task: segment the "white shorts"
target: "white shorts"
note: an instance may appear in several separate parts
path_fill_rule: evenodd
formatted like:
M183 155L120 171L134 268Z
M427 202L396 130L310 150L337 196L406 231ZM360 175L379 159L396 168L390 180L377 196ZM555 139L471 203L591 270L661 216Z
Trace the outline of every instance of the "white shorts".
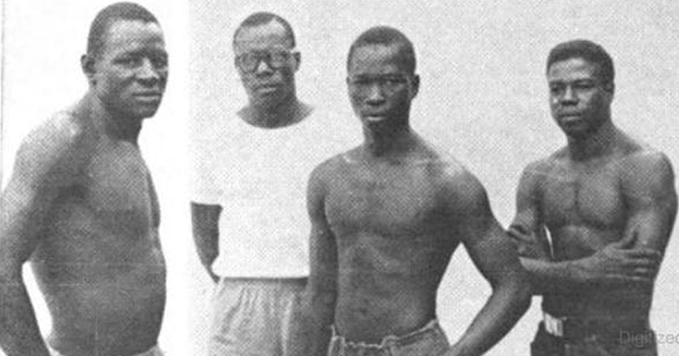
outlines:
M216 286L212 301L211 314L210 337L208 343L208 356L285 356L289 353L285 348L291 332L290 328L294 318L298 315L307 278L272 279L246 278L222 278Z

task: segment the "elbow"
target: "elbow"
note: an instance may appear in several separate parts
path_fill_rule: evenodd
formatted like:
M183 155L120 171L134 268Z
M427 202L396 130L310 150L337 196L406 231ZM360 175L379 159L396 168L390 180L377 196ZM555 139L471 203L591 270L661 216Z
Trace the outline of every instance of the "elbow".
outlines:
M522 316L529 308L531 304L532 300L532 289L530 283L526 282L519 290L517 293L518 294L517 301L518 306L517 308Z
M501 287L507 297L510 301L510 304L515 313L522 316L530 307L532 299L532 288L528 274L524 271L516 274L505 283Z
M514 291L516 302L517 307L517 311L522 315L528 310L531 304L533 292L529 276L527 272L523 272L514 287Z

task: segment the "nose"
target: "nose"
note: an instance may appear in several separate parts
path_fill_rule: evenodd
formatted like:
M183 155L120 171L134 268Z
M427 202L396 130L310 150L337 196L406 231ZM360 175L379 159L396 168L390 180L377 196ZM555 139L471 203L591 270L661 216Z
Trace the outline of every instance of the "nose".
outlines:
M560 99L561 104L576 104L578 100L576 95L570 85L569 85L565 87L563 97L562 95L561 100Z
M270 74L274 72L273 68L269 65L268 61L264 59L260 59L255 69L255 73L258 75L266 74Z
M385 97L382 89L380 85L374 84L368 88L368 94L366 98L366 103L369 105L374 106L378 106L385 102Z
M158 82L161 78L160 69L156 68L152 62L149 58L144 58L142 63L137 72L137 78L148 85L153 85Z

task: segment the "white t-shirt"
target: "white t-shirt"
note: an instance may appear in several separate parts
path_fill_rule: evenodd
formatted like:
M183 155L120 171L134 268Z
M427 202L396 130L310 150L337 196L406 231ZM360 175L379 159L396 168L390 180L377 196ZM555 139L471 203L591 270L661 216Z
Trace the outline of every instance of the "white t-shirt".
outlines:
M354 147L360 139L354 128L338 127L336 118L315 110L301 122L287 127L271 129L252 126L236 115L217 123L214 130L194 139L191 159L193 168L191 184L192 202L221 205L223 209L219 220L220 252L212 267L214 272L223 277L268 278L291 278L308 276L308 245L310 226L306 203L306 187L310 173L316 166L333 156Z

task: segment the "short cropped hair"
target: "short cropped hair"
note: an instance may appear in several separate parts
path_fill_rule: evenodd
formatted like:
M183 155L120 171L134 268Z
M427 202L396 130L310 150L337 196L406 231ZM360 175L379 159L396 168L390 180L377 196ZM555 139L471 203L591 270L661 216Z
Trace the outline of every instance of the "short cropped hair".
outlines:
M550 67L553 63L574 58L580 58L597 66L597 77L605 84L613 83L615 75L613 61L611 57L602 46L591 41L582 39L578 39L561 43L554 47L550 52L548 57L546 69L548 73Z
M88 38L87 47L87 53L89 56L96 57L100 55L103 49L105 42L105 36L112 23L122 20L139 21L146 23L154 23L158 24L158 21L154 15L145 8L135 3L127 2L118 2L110 5L101 10L96 16L91 25Z
M386 26L377 26L369 29L361 34L353 43L350 48L347 60L347 71L350 67L352 58L356 49L362 47L372 45L378 45L389 46L394 45L398 46L399 55L400 61L408 73L414 74L416 69L416 58L413 43L401 32L394 28Z
M256 12L247 17L239 26L234 33L232 43L235 47L236 39L237 37L244 28L256 27L268 24L273 21L280 23L284 27L287 37L291 40L292 48L295 48L296 44L294 31L288 21L280 16L273 13L267 12Z

